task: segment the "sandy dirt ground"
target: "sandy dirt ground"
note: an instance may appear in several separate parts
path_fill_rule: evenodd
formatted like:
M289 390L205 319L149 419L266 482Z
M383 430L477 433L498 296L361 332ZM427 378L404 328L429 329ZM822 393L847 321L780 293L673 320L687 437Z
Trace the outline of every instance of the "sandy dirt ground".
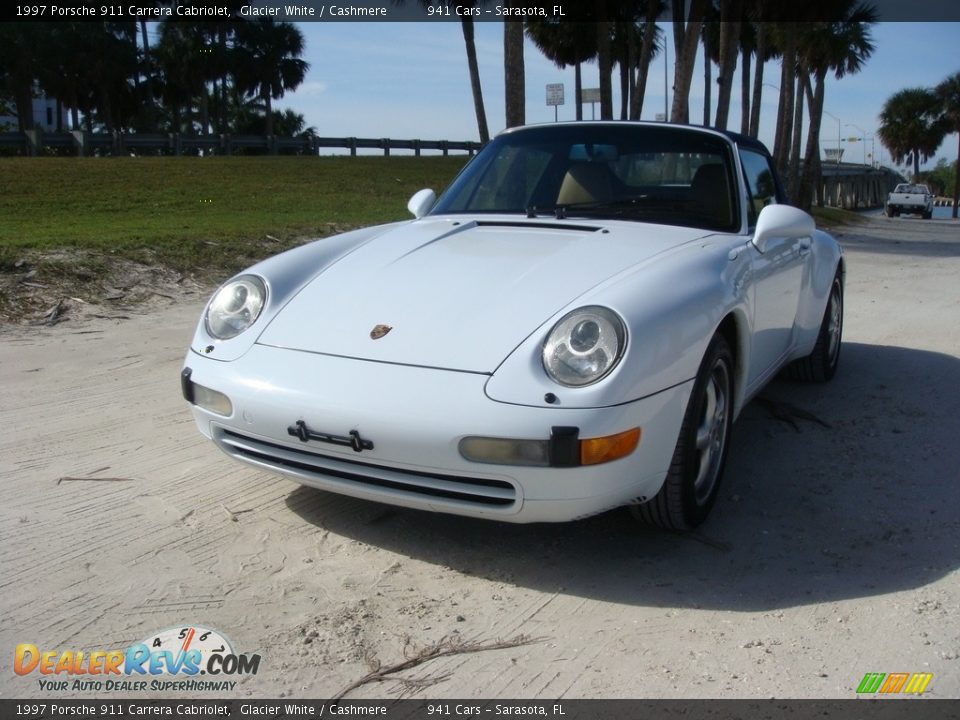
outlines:
M697 536L674 535L639 527L624 510L567 525L514 526L401 510L308 489L228 460L198 433L179 391L179 369L203 301L197 295L149 312L127 310L128 319L69 318L52 327L8 327L0 331L0 697L43 697L36 674L20 678L11 670L16 643L61 650L122 649L170 626L198 625L222 630L238 651L263 656L258 675L241 678L232 696L329 698L379 663L385 668L439 642L484 643L526 636L528 645L439 658L352 691L349 697L530 698L852 697L865 672L931 672L927 696L960 698L960 223L880 218L838 233L848 256L846 324L840 372L827 387L774 382L763 397L802 409L821 421L775 418L769 403L753 402L737 422L726 479L713 515ZM95 697L105 693L66 692L58 697Z

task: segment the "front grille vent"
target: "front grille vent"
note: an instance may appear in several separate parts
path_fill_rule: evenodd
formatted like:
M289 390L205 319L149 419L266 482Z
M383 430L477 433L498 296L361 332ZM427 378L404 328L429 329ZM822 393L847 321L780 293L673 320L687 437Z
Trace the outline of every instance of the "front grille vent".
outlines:
M336 458L253 438L225 429L218 429L215 438L218 444L226 453L240 460L286 474L295 476L335 490L337 486L369 488L420 499L505 509L517 503L517 489L508 481L432 473L386 467L363 462Z

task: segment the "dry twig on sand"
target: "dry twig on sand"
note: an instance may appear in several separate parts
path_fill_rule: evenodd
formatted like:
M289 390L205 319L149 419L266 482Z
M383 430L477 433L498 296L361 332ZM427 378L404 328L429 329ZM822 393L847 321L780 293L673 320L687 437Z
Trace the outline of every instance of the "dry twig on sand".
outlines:
M423 664L437 658L493 650L511 648L541 642L545 638L534 638L524 635L518 635L508 640L484 641L466 641L456 636L445 636L435 643L417 650L405 660L391 665L384 666L367 660L374 667L369 673L342 689L332 699L337 702L352 691L366 684L385 681L389 676ZM413 685L422 685L427 681L423 678L412 680ZM400 678L396 680L403 682Z

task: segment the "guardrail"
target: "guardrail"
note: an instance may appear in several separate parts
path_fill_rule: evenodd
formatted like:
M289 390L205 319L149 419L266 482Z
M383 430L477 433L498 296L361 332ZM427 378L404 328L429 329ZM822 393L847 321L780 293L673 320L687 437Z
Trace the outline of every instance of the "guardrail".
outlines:
M445 157L451 152L467 152L471 156L481 148L481 143L473 141L375 139L350 137L336 138L312 136L294 137L220 134L214 135L196 135L145 133L92 133L84 131L54 132L33 131L0 133L0 148L11 148L32 156L44 154L46 149L66 149L79 156L92 155L167 154L176 156L198 152L229 155L242 150L253 149L273 155L285 153L316 154L323 148L349 149L351 156L356 156L359 149L379 149L388 157L392 150L410 150L418 157L422 151L440 151Z

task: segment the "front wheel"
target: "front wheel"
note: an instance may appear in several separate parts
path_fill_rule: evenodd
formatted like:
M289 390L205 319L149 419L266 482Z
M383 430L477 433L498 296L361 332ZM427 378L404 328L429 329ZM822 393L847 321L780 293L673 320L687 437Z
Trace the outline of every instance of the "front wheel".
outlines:
M682 424L667 478L656 496L643 504L630 506L635 515L644 522L667 529L682 530L693 528L705 520L716 499L725 464L733 417L733 356L728 344L722 335L716 333L711 340L700 366Z

